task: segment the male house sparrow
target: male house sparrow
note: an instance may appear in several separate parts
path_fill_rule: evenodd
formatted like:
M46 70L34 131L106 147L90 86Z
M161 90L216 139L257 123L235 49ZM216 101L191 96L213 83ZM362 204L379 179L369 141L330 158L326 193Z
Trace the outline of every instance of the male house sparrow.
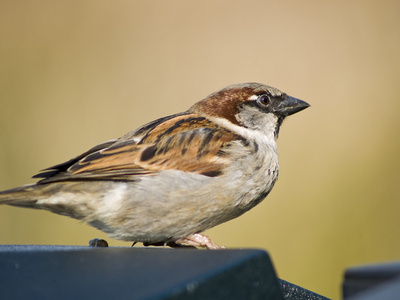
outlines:
M196 103L187 111L158 119L136 129L118 139L105 142L70 160L44 170L33 178L42 178L39 182L0 192L0 204L42 209L84 221L117 239L152 244L188 245L216 249L221 248L200 232L239 216L258 204L268 195L277 179L279 167L276 140L280 126L285 117L309 107L306 102L289 96L275 88L257 83L243 83L229 86Z

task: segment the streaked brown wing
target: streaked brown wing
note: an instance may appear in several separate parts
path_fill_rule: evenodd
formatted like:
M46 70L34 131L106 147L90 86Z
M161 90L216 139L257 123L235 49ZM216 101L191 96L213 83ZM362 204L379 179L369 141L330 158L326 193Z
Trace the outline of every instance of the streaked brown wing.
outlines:
M87 151L78 156L73 158L66 162L58 164L43 170L39 173L31 177L34 178L48 178L58 174L62 172L64 172L70 167L76 163L83 158L102 149L106 148L114 144L117 140L111 140L104 142L93 147Z
M159 122L152 122L153 126L140 130L136 130L135 134L127 135L108 147L89 154L70 166L65 172L61 172L43 180L42 182L49 182L69 180L90 179L115 180L137 180L137 175L153 175L162 170L172 169L201 174L208 176L218 176L222 174L223 166L228 163L223 150L226 145L236 138L235 134L219 127L206 119L195 114L186 113L163 119Z

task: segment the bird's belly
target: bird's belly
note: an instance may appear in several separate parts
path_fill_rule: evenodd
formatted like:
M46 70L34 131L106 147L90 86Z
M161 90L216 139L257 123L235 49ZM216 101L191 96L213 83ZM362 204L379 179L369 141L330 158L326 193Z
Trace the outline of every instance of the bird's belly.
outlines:
M202 175L171 170L161 172L157 175L144 177L140 182L130 183L116 183L113 189L103 196L102 201L103 205L96 213L88 223L108 233L115 238L124 240L135 241L157 242L177 239L193 233L200 232L239 216L253 207L264 199L272 188L278 174L278 163L266 164L264 163L253 168L248 164L229 172L229 176L209 177Z

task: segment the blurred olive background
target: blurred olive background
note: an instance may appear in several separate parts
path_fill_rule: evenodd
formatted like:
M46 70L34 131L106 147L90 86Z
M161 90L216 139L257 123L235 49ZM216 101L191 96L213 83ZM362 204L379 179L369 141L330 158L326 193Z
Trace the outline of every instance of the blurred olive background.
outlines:
M310 103L312 107L289 118L284 123L278 143L281 163L280 179L267 200L243 216L206 232L216 243L232 248L262 248L270 252L279 277L329 297L340 298L343 269L353 265L400 260L400 183L399 99L400 85L400 1L234 1L230 0L202 1L6 1L2 0L0 7L0 189L6 189L34 181L29 178L41 169L64 161L103 141L120 136L142 124L162 116L185 110L198 100L229 84L253 81L269 84ZM112 246L131 244L110 239L103 233L75 220L42 211L0 206L0 244L70 244L85 245L94 237L106 238Z

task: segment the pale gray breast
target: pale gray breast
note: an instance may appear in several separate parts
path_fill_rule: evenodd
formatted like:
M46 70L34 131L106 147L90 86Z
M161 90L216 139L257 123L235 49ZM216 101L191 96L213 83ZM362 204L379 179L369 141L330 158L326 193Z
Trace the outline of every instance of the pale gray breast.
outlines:
M232 164L228 167L227 184L230 188L232 192L236 194L237 202L236 204L243 209L247 210L260 202L269 193L278 177L279 169L278 154L276 148L276 144L275 140L268 140L264 138L250 140L236 141L229 151L232 158Z

